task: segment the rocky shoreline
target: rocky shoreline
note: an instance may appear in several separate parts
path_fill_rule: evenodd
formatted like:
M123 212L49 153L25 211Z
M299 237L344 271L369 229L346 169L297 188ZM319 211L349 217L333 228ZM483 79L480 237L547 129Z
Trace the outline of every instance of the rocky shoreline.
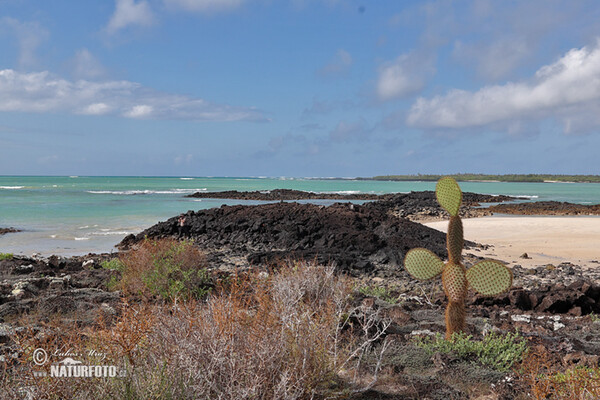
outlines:
M397 201L402 198L435 198L435 193L430 191L403 193L392 193L379 195L370 193L318 192L310 192L288 189L272 189L274 190L256 191L248 191L242 192L235 190L215 192L196 192L184 197L189 198L233 199L242 200L273 201L316 200L336 200L351 201L355 200L376 201ZM463 194L465 202L472 205L475 203L485 203L511 201L520 198L502 195L489 195L466 192Z
M275 189L268 191L260 191L242 192L238 191L206 192L198 192L185 196L189 198L212 199L225 199L267 201L324 200L357 201L368 201L377 202L383 208L388 208L397 216L421 222L447 218L435 199L435 192L429 191L376 195L367 193L321 193L284 189ZM566 216L585 215L600 215L600 204L592 205L584 205L565 202L547 201L514 203L518 200L528 200L524 198L502 195L488 195L465 192L463 196L463 205L461 209L461 217L468 218L493 215L493 213L519 215L562 215ZM482 203L498 203L485 208L480 208Z
M600 204L592 205L583 205L564 202L548 201L543 201L539 202L510 204L500 204L489 207L490 211L495 213L519 215L546 215L565 216L588 215L600 215Z

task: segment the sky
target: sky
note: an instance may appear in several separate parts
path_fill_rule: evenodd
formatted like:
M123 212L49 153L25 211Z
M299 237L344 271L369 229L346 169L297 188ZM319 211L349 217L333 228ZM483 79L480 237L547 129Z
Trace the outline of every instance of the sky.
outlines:
M256 176L347 177L393 174L514 173L600 174L600 6L596 0L465 1L331 0L0 0L0 175Z

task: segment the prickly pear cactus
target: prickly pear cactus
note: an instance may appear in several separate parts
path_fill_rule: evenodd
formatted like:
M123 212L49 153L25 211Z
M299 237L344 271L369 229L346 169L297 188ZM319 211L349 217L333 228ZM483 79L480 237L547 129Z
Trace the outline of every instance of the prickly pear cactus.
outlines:
M444 291L448 299L448 305L446 311L446 338L449 339L453 333L464 331L466 324L466 312L464 302L470 287L479 293L486 296L492 296L500 294L508 290L512 285L512 272L503 263L493 260L485 260L477 263L467 270L462 263L462 251L464 242L462 222L458 214L462 200L462 193L458 184L453 178L445 177L439 180L436 187L436 196L439 203L450 215L447 237L447 245L449 261L445 263L429 250L421 248L416 248L409 251L405 258L405 267L412 276L421 280L428 280L436 277L441 274Z

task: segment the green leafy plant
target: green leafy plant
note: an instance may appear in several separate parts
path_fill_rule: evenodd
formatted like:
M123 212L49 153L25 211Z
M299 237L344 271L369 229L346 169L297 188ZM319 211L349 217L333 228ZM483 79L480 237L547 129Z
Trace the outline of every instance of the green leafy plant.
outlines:
M462 359L475 361L483 365L502 372L506 372L510 370L515 363L521 362L528 350L527 342L517 332L504 335L492 333L488 334L480 341L472 340L472 336L464 333L456 333L451 336L450 340L445 340L440 333L432 337L419 337L415 338L415 344L419 347L425 349L431 356L435 353L452 354Z
M3 260L11 260L13 258L13 254L11 253L0 253L0 261Z
M446 264L432 252L423 248L410 249L405 258L405 268L414 277L421 280L428 280L441 275L444 290L448 300L448 305L446 309L446 339L450 338L452 334L464 331L466 324L465 298L469 287L486 296L493 296L507 291L512 285L512 272L501 262L494 260L484 260L474 265L467 270L462 262L462 250L464 245L463 228L461 219L458 214L462 200L462 192L454 178L446 177L439 180L436 187L436 196L439 203L450 215L447 237L447 247L449 260Z

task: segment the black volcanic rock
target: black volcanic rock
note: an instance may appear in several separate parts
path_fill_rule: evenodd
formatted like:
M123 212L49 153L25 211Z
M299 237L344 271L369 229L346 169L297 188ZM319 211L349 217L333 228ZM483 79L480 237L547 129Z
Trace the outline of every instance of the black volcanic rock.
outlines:
M447 219L450 215L439 205L434 191L422 191L420 192L412 192L404 194L395 194L389 198L385 198L380 201L370 203L366 206L382 210L388 210L398 217L407 218L415 220ZM489 208L476 208L482 203L502 202L516 200L517 198L501 195L496 196L465 192L463 195L463 201L460 210L460 216L464 218L483 216L492 214Z
M242 192L235 190L215 192L196 192L184 197L195 198L229 199L264 201L271 201L314 200L318 199L327 200L367 200L390 201L393 203L402 202L428 202L420 204L423 206L437 205L437 201L435 197L435 192L431 191L414 192L406 193L393 193L380 195L368 193L344 193L326 192L324 193L310 192L288 189L273 189L275 190ZM473 206L478 203L501 202L513 200L517 198L501 195L497 196L465 192L463 195L463 204Z
M584 205L565 202L547 201L543 201L539 202L533 202L513 204L501 204L490 207L490 210L496 213L526 215L600 215L600 204L592 205Z
M194 212L190 210L186 215L187 235L210 254L216 255L217 259L225 254L245 257L251 264L271 262L279 258L293 258L316 259L320 262L335 262L338 267L349 272L368 272L379 266L396 267L400 266L407 251L415 247L425 247L442 257L446 257L445 234L417 223L396 217L383 210L372 207L338 203L327 207L311 204L285 203L276 203L254 206L227 206ZM146 238L179 237L178 216L153 226L134 237L128 237L121 245L122 249Z

